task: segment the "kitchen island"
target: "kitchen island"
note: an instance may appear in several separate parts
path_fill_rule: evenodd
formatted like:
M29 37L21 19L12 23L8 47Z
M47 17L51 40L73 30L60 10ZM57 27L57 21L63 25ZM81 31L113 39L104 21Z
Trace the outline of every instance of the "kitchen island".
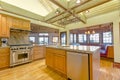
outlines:
M100 65L100 48L97 46L74 46L70 45L72 46L47 46L46 49L46 65L57 72L62 74L68 78L68 80L98 80Z

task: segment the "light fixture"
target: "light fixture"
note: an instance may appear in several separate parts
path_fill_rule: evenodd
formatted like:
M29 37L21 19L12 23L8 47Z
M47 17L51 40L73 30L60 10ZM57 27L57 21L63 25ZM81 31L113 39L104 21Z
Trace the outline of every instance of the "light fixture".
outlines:
M90 34L90 31L88 31L87 34Z
M89 11L90 10L86 10L85 13L88 13Z
M76 2L78 5L81 1L82 0L76 0Z
M58 14L61 12L58 10L57 9L55 13Z
M69 2L70 2L70 0L66 0Z
M89 31L85 31L85 34L95 34L95 33L94 29L92 32L88 30Z
M92 34L95 34L95 31L93 29Z

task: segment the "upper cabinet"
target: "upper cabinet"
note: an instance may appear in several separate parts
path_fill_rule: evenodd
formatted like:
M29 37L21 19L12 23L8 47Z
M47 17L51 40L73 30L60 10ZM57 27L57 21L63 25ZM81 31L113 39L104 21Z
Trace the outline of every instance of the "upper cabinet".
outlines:
M9 23L8 25L9 22L7 20L7 16L2 14L0 14L0 37L9 37L10 33Z
M28 20L26 20L14 17L2 14L0 14L0 37L7 37L7 39L10 35L10 28L15 29L26 30L30 31L31 30L30 25L30 21Z
M26 20L25 22L25 19L22 23L23 27L23 29L27 30L31 30L30 25L30 21L28 21Z
M19 29L26 30L31 30L30 27L30 21L17 18L13 17L12 20L12 24L11 28Z

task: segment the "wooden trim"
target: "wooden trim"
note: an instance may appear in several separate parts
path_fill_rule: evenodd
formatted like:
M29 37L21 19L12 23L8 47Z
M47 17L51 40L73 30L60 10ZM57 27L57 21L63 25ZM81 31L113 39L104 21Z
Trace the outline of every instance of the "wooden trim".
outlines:
M107 1L100 3L90 7L83 10L81 10L75 13L78 14L79 14L79 13L87 10L95 7L105 3L110 1L112 0L107 0ZM56 23L55 22L63 19L66 18L70 17L72 15L68 15L68 16L63 17L54 21L50 22L52 23Z
M83 10L76 12L77 14L83 11L86 11L87 10L95 7L103 4L112 0L105 0L107 1L97 4L92 6Z
M93 65L92 61L93 63L92 57L93 56L89 54L89 56L88 54L89 60L88 61L90 66L89 67L89 72L90 70L89 75L89 79L92 80L93 80Z
M92 0L88 0L80 4L75 6L68 10L72 10L88 2ZM65 13L67 11L63 11L65 12L62 12L59 14L50 18L47 20L46 21L52 20L53 19ZM64 16L64 18L65 18L65 17ZM53 22L52 21L52 23L53 23Z
M50 0L50 1L60 7L67 12L75 17L79 20L83 22L83 23L87 23L86 22L82 20L82 19L78 17L72 12L70 12L72 11L67 9L56 1L54 0Z
M120 68L120 63L116 62L114 62L113 65L113 67L118 68Z

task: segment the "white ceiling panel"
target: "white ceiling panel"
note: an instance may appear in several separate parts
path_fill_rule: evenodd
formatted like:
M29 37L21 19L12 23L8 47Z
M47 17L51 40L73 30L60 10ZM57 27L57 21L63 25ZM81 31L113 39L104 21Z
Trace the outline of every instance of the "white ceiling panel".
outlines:
M56 6L48 0L0 0L2 1L10 4L15 6L29 11L42 16L46 16L47 15L54 10L58 8L57 6Z

